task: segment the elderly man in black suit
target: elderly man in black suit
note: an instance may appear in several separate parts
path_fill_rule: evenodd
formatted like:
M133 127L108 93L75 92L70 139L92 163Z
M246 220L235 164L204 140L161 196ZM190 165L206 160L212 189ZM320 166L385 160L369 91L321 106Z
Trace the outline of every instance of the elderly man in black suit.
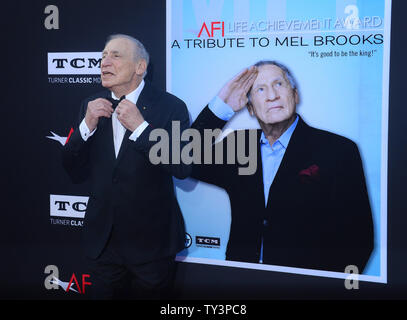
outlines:
M106 90L84 100L80 108L79 119L76 129L64 147L63 156L63 164L73 181L78 183L88 179L91 183L90 195L83 228L84 248L90 265L93 298L109 299L114 297L115 290L121 287L129 274L133 276L142 298L161 298L169 292L175 269L174 259L177 252L184 248L185 235L183 218L174 193L173 176L182 179L190 175L191 167L182 163L153 165L149 159L149 151L155 142L150 141L149 136L153 128L162 128L171 133L172 121L179 121L182 131L189 126L189 115L185 104L173 95L157 89L144 79L149 61L149 56L145 48L138 40L126 35L114 35L109 38L103 51L101 66L101 75L102 85Z
M341 136L314 128L306 124L296 112L296 107L299 102L299 94L296 82L290 71L283 65L274 61L262 61L244 70L227 83L205 109L199 115L191 127L200 130L222 128L235 113L247 106L251 115L257 118L261 129L256 130L257 153L251 158L257 158L257 169L253 175L240 175L237 164L195 164L192 171L192 177L224 188L229 195L231 206L231 224L226 256L227 260L344 272L348 265L356 266L361 274L369 259L374 244L372 216L361 159L355 143ZM227 149L228 136L219 143L224 144L223 150ZM251 130L244 130L247 142Z

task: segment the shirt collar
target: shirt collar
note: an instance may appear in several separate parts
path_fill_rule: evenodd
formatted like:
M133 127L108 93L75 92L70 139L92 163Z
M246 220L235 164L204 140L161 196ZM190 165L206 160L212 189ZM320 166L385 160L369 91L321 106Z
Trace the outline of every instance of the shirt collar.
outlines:
M141 92L145 84L144 79L143 79L135 90L126 95L126 99L136 104L136 103ZM120 97L116 97L114 93L112 92L111 91L112 98L118 100L120 99Z
M278 143L282 145L285 149L288 147L288 144L293 133L295 129L299 119L298 115L296 115L296 119L295 120L287 130L275 141L274 145L276 145ZM264 132L262 132L260 139L260 143L263 144L269 144L269 142L265 136Z

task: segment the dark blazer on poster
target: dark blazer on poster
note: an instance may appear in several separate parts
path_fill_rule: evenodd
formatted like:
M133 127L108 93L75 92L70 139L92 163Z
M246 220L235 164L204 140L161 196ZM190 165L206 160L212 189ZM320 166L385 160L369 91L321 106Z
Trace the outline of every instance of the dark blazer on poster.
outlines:
M257 154L257 171L252 175L238 175L238 164L230 164L194 165L191 177L224 188L229 195L231 207L231 221L230 234L226 254L226 260L259 263L261 244L263 237L263 263L282 266L296 267L343 272L348 265L356 265L361 273L369 260L374 244L372 216L361 159L356 145L350 140L335 134L310 127L300 118L271 187L267 206L265 206L260 145L261 129L256 130ZM227 123L217 118L207 106L199 115L191 127L199 130L221 128ZM249 130L245 130L246 155L249 149L248 144ZM218 143L223 143L224 159L226 159L226 138Z
M132 263L143 263L175 254L184 248L185 238L184 223L176 197L172 177L184 178L190 175L191 167L182 163L177 165L165 164L153 165L149 159L149 150L157 142L149 140L149 134L155 128L166 128L171 140L172 121L180 121L181 131L189 126L189 116L185 103L171 94L155 89L147 80L136 104L149 125L135 142L129 139L131 132L127 129L117 158L115 157L112 127L112 120L108 118L100 118L95 133L85 143L79 132L79 123L84 119L88 102L100 97L104 98L112 96L108 90L88 98L82 102L78 124L63 151L63 165L75 184L90 179L91 185L90 194L82 232L86 256L97 258L106 244L113 228L115 240L123 256Z

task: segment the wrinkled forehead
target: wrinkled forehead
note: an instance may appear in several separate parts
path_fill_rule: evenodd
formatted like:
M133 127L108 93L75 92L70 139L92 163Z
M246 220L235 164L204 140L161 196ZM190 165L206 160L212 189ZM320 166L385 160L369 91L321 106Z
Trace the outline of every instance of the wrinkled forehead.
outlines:
M116 52L118 52L124 54L132 54L133 50L133 46L129 39L121 38L115 38L117 39L113 39L106 43L106 45L104 49L103 48L103 53Z
M263 65L258 67L258 74L256 79L254 82L253 87L259 84L265 84L270 83L276 80L283 80L287 81L289 79L287 79L284 71L279 67L275 65L269 65L271 64L267 65Z

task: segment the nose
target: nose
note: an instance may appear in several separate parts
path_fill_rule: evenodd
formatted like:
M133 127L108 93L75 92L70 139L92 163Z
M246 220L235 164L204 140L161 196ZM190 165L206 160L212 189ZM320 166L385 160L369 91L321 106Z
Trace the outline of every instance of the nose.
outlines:
M103 59L102 57L101 67L103 67L111 65L111 59L107 54Z
M272 86L269 89L268 87L267 94L267 100L273 101L279 99L279 95L277 90Z

